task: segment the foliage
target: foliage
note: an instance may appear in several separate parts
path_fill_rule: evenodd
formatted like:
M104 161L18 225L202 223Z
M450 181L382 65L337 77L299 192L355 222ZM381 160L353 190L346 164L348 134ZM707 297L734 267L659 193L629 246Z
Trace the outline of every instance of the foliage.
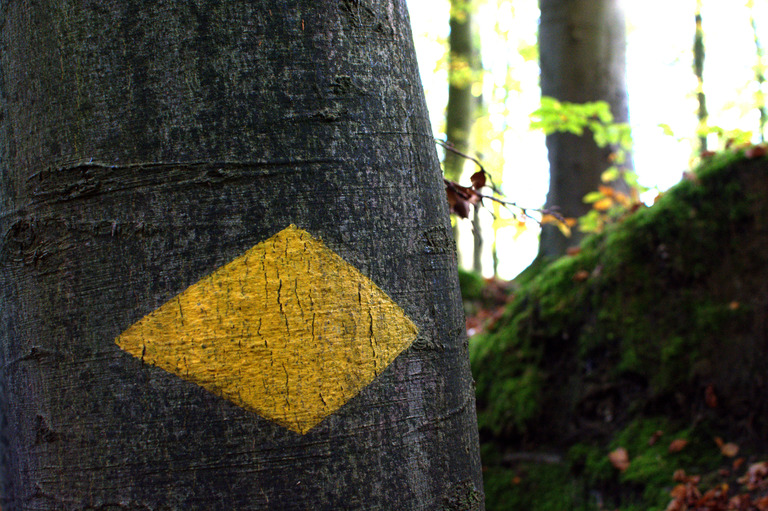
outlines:
M582 232L601 232L607 224L613 223L640 207L640 195L645 189L639 184L637 175L627 166L632 144L631 129L629 123L615 123L608 103L604 101L581 103L562 102L550 97L543 96L541 100L541 107L531 114L531 129L541 129L547 135L555 133L570 133L581 137L588 130L599 148L612 148L609 167L602 172L601 179L605 184L584 197L584 202L592 204L592 210L578 221Z

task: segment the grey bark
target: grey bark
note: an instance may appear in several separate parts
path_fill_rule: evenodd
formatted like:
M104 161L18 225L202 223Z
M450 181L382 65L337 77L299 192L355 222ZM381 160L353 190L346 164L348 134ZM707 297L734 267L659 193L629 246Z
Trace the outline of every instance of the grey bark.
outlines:
M438 163L421 89L404 1L113 1L46 0L4 3L0 31L0 263L0 470L3 510L129 509L133 510L222 509L482 509L482 492L473 393L451 235ZM354 399L302 437L121 351L113 341L126 328L198 280L291 223L306 229L380 286L413 320L421 331L413 345Z
M581 103L602 100L609 103L616 122L628 122L628 100L626 80L626 31L624 14L619 0L540 0L541 19L539 35L542 95L550 96L562 101ZM581 200L588 193L597 189L602 172L609 166L607 159L612 148L597 148L590 132L580 136L564 133L547 135L550 169L550 184L546 204L547 208L557 207L565 217L581 217L591 208ZM577 246L582 236L577 232L570 238L564 237L554 225L545 225L542 230L539 256L552 258L564 254L568 246Z

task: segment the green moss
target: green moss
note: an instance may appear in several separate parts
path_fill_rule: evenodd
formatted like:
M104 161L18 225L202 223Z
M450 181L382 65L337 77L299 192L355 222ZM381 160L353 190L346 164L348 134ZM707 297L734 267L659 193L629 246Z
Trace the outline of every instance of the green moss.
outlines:
M515 510L538 511L575 511L593 509L589 505L589 495L584 495L582 486L573 477L566 462L546 463L523 462L505 466L498 460L498 454L484 451L483 460L490 459L496 462L484 467L484 489L486 496L486 511L504 511Z
M462 298L465 300L482 300L482 293L485 286L485 282L481 275L474 272L467 271L459 268L458 273Z
M712 471L720 456L711 439L715 434L733 439L755 425L734 423L736 414L768 428L768 403L764 389L756 388L768 363L768 340L764 326L764 297L768 295L768 272L763 268L768 246L764 233L768 225L768 165L765 160L745 160L739 153L729 153L705 162L696 172L696 180L685 180L663 196L655 206L640 211L601 234L586 239L579 254L531 267L518 282L514 301L492 331L471 340L470 355L477 386L479 423L490 451L545 445L569 453L563 465L525 467L525 474L535 474L542 482L524 481L518 467L486 462L488 509L534 509L523 496L559 481L561 491L552 500L552 509L595 509L600 500L606 509L665 509L674 469ZM607 460L607 453L621 445L629 450L632 463L622 475ZM704 387L713 385L723 406L712 410L704 402ZM680 453L667 452L673 434L690 441ZM649 447L648 440L657 429L666 432L661 442ZM679 417L680 423L658 417ZM682 425L698 424L695 430Z

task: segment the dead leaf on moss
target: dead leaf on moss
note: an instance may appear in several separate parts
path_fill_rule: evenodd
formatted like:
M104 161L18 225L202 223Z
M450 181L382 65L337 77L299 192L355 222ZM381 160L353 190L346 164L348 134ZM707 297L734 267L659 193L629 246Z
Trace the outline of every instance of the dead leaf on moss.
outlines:
M680 438L673 440L670 444L668 450L670 453L674 453L679 452L688 444L688 440Z
M582 282L588 279L590 275L588 271L584 270L578 270L573 276L573 281L578 282Z
M608 457L611 464L617 469L623 473L630 465L629 456L627 451L624 447L620 447L609 453Z
M718 446L720 450L722 455L728 457L734 457L738 454L739 446L732 442L724 443L720 437L716 437L715 441Z
M648 446L652 446L656 444L659 439L664 433L660 430L658 430L653 433L653 435L649 438L648 442Z

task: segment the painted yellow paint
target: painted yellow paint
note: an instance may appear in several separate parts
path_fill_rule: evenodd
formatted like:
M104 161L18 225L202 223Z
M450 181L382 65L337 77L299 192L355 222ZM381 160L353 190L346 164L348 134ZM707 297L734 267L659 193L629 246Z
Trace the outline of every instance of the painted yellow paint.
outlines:
M402 309L369 279L305 231L291 225L190 287L130 327L115 340L118 346L134 356L187 380L300 434L305 433L344 404L378 376L416 337L418 330Z

